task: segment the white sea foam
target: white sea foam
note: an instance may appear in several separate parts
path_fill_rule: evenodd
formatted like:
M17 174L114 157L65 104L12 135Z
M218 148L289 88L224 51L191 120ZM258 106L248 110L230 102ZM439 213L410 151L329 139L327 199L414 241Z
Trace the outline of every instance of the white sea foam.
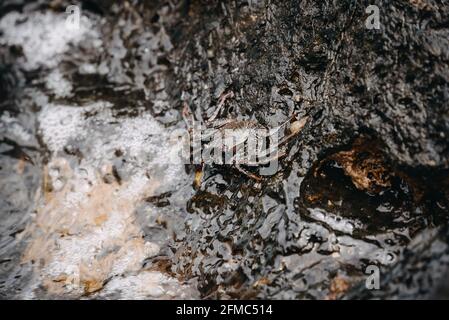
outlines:
M10 115L9 111L5 111L0 118L0 134L8 135L9 137L14 139L22 143L27 144L34 139L33 135L21 125L20 121L16 118Z
M89 18L83 16L79 28L72 28L66 24L66 15L54 13L48 11L44 13L38 12L30 13L25 15L14 11L4 16L0 21L0 31L3 35L0 39L0 45L18 45L22 47L25 58L22 64L23 68L27 70L33 70L41 66L50 68L57 66L61 59L61 54L70 50L70 44L76 45L88 36L98 37Z
M120 291L119 298L195 297L196 291L190 287L180 284L178 280L158 272L149 272L141 270L144 260L158 253L160 249L157 244L143 241L140 226L136 223L135 210L144 196L153 193L163 193L166 189L175 190L189 181L179 154L180 145L170 139L170 130L161 125L148 113L132 118L115 117L112 103L100 101L84 105L77 105L50 103L47 96L38 91L33 94L36 105L40 107L38 115L38 131L50 153L48 165L48 178L53 188L48 199L43 199L37 215L29 255L41 258L45 263L35 275L35 279L24 293L22 298L35 298L34 290L44 283L51 283L55 294L79 296L89 286L86 282L97 281L100 287L105 279L111 279L97 295L107 297ZM69 57L68 53L84 42L99 38L90 20L83 19L79 29L73 29L65 25L65 15L48 12L23 14L12 11L0 20L0 45L21 45L24 55L19 63L23 69L31 71L41 67L50 69L45 81L46 88L58 98L69 97L73 92L72 83L64 75L59 63ZM124 182L105 183L102 178L102 166L111 166L121 159L115 154L118 149L122 151L127 163L118 165ZM97 67L85 61L78 67L82 74L98 73ZM77 161L63 151L79 148L82 154ZM12 118L5 112L2 121L11 128ZM25 139L27 133L16 131Z
M46 81L46 86L56 97L61 98L70 96L73 88L71 82L68 81L62 74L59 69L55 69L47 76Z
M184 299L199 298L199 295L190 287L186 285L180 285L177 280L159 272L150 272L146 271L136 275L130 275L120 278L118 277L111 280L105 287L99 297L118 296L122 299L156 299L160 298L164 299L171 298Z
M39 117L39 133L53 156L48 169L58 173L51 178L66 182L65 186L54 191L60 193L55 196L63 203L55 208L50 206L45 209L54 211L60 228L70 230L70 235L55 239L57 246L52 250L50 262L42 271L41 276L53 279L64 273L70 279L76 279L78 270L73 267L82 265L92 269L93 278L97 279L112 278L98 295L105 296L116 293L120 287L120 298L171 297L184 296L184 290L177 280L158 273L150 273L139 270L145 259L157 253L160 249L153 243L132 242L139 238L140 227L135 224L134 210L144 196L154 193L158 194L168 190L173 191L190 182L180 156L181 142L171 139L171 130L162 126L149 114L144 114L131 118L118 118L113 115L113 104L100 101L85 106L48 104L43 105ZM120 149L126 162L118 165L124 180L121 185L116 187L107 184L104 190L100 176L104 166L119 161L115 151ZM81 149L83 156L79 164L72 169L67 161L56 161L65 156L62 150L71 144ZM88 224L92 217L104 215L106 220L98 225ZM72 293L81 290L73 287ZM103 258L109 256L110 261ZM191 297L193 293L185 295Z

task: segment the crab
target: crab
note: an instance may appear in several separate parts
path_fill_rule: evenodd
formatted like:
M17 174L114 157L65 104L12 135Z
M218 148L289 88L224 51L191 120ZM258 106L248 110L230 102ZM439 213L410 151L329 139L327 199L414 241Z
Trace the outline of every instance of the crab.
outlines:
M287 143L301 132L308 120L308 115L299 119L297 114L293 114L289 119L276 128L267 128L256 121L248 120L239 120L231 118L221 119L217 119L225 104L226 100L234 96L232 91L222 95L219 100L217 108L211 117L205 121L200 120L200 123L206 125L199 128L195 124L195 119L191 110L187 103L184 103L182 114L188 128L190 135L199 148L193 148L193 160L197 159L200 152L202 156L199 161L202 169L204 164L211 160L216 164L228 164L232 165L243 174L257 181L262 181L261 177L247 170L245 167L256 167L265 166L287 155ZM195 139L195 134L199 135L199 139ZM226 161L223 162L223 154Z

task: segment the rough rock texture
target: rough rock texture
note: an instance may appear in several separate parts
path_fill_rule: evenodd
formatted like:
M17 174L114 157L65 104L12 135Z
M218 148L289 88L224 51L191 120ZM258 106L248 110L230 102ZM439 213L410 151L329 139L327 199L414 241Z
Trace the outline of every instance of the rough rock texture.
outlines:
M448 61L449 57L447 21L449 7L447 1L396 1L390 2L354 1L290 1L269 5L261 0L259 5L192 1L189 18L184 21L182 31L185 35L194 33L194 37L180 36L182 57L174 56L181 64L179 75L186 80L182 85L193 105L206 111L212 107L219 94L226 90L234 90L236 95L230 106L237 115L257 118L262 122L279 121L278 117L285 117L295 110L317 114L317 119L311 125L312 137L319 141L304 141L308 144L318 145L335 144L362 131L371 132L385 142L388 155L397 163L411 166L448 167ZM368 14L364 11L372 3L380 7L380 30L367 30L365 24Z
M2 98L0 132L2 221L0 291L3 297L43 297L158 298L163 297L262 298L421 298L433 293L434 282L444 275L448 260L449 156L449 1L132 1L118 4L108 0L83 1L84 25L74 33L64 30L65 1L36 1L25 6L21 1L5 1L0 7L0 94ZM207 165L198 186L196 168L178 160L179 143L170 139L171 132L184 127L180 111L184 102L205 119L215 111L221 95L233 91L220 116L257 121L267 127L276 127L294 113L310 117L304 129L288 146L289 152L276 173L257 183L229 166ZM374 4L380 8L380 30L366 29L367 6ZM366 289L367 266L380 267L380 290ZM38 37L43 41L27 42L27 36ZM28 225L21 238L15 235Z
M181 56L173 55L179 64L183 98L202 113L211 114L222 92L234 91L234 98L228 102L228 112L236 117L256 119L262 124L276 126L296 110L301 115L312 115L312 120L294 144L282 173L259 186L249 181L231 178L223 171L207 180L189 203L192 220L190 246L178 270L202 278L202 292L233 297L252 296L283 298L334 298L340 295L332 293L332 278L357 284L368 264L395 266L388 274L390 290L384 291L384 296L409 297L425 293L431 284L419 286L426 272L414 274L406 281L408 267L424 271L432 265L423 263L434 245L439 247L433 255L438 257L448 249L425 236L419 237L427 249L403 249L418 232L429 233L428 224L445 218L447 211L447 195L448 139L448 40L447 15L449 7L447 2L284 1L280 3L254 2L249 3L193 2L179 32L195 36L181 36ZM379 149L373 154L368 153L368 164L377 162L369 157L381 153L384 159L378 166L396 176L394 185L378 197L361 195L352 185L350 193L343 191L352 183L331 169L321 181L311 171L301 180L311 165L357 137L365 142L364 150ZM353 182L373 180L373 170L345 170L362 167L367 154L356 145L345 154L357 155L344 170ZM367 30L365 8L376 3L380 9L381 30ZM415 186L427 179L426 193L432 189L441 206L422 207L421 191ZM429 186L433 176L443 176L438 181L435 188ZM382 176L377 184L385 186ZM413 173L411 178L401 170Z

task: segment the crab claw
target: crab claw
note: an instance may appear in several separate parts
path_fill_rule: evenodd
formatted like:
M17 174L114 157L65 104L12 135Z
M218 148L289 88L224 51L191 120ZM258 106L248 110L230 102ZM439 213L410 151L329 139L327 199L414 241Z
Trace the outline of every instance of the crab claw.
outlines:
M182 113L183 117L187 118L188 117L191 115L191 111L190 108L186 102L184 102L183 105Z
M304 127L307 122L309 117L307 116L305 117L304 117L299 120L294 121L290 126L290 128L289 129L291 134L296 134L300 132Z

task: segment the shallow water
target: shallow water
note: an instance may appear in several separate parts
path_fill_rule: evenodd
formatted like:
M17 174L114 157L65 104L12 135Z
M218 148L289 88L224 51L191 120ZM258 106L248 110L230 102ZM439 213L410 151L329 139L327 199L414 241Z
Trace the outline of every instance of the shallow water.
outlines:
M0 220L0 295L5 298L89 298L157 299L186 298L306 298L325 299L379 297L389 298L426 297L434 291L433 282L443 276L448 262L447 227L448 189L447 170L423 172L392 165L378 139L362 134L331 140L336 128L325 121L321 132L328 140L325 145L314 145L314 126L319 126L328 109L317 111L318 105L300 104L299 114L310 114L313 122L290 147L289 153L276 174L260 182L248 178L230 166L206 166L199 185L195 183L198 168L184 163L180 155L182 144L171 135L186 126L181 117L181 100L191 99L196 106L201 105L205 114L210 115L212 102L228 89L228 79L221 78L228 62L219 62L209 79L199 77L209 66L191 67L202 63L203 44L198 43L183 47L176 30L165 30L166 25L175 25L183 8L160 3L139 13L131 6L111 17L91 8L84 11L80 29L69 29L65 23L64 7L46 8L24 7L21 12L8 8L0 17L2 105L0 111ZM289 109L256 110L252 115L247 102L237 103L239 97L229 103L239 119L252 119L273 127L283 122L297 106L295 90L276 85L272 92L273 105L285 103ZM314 72L295 75L305 85L300 94L307 99L318 95L312 88L319 61L311 60L307 66ZM380 267L382 290L366 290L367 266ZM260 13L256 7L249 15L243 14L238 23L241 28L257 20ZM234 56L228 57L235 68L246 68L245 61ZM232 31L211 24L221 36ZM221 45L209 40L210 50L219 51ZM211 82L216 83L211 93L201 94ZM191 60L182 61L185 51ZM215 52L206 52L208 60Z

